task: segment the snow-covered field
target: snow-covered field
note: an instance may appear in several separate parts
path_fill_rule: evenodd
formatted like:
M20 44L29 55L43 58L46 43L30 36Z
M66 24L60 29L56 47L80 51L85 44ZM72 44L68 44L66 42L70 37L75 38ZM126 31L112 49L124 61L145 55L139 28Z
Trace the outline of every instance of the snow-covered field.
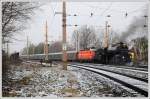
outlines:
M8 97L133 97L142 96L131 90L129 89L124 87L117 83L115 83L111 80L97 74L81 69L73 67L68 67L67 71L62 70L62 66L60 65L54 65L51 67L44 67L40 65L33 64L27 63L23 63L19 65L21 66L14 66L13 64L7 74L8 76L5 78L3 78L3 87L2 85L3 96Z

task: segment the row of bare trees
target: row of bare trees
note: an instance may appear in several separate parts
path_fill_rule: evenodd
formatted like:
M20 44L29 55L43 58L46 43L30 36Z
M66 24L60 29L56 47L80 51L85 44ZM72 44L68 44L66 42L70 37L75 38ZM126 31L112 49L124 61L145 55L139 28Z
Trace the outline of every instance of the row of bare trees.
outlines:
M83 26L79 28L79 29L74 31L72 36L72 40L75 46L77 47L77 42L79 44L79 48L82 49L86 49L90 47L95 47L95 45L98 45L99 41L98 42L98 37L97 37L95 29L93 27L89 27L86 25Z
M30 44L28 48L27 47L23 48L24 49L20 52L24 55L29 54L31 55L32 54L43 54L44 52L44 43L42 42L37 45L31 44ZM55 41L53 42L49 44L48 43L48 47L49 53L61 52L62 50L62 42L60 41ZM71 45L67 44L67 50L69 51L73 50L73 47ZM28 54L27 52L28 49Z
M104 39L105 39L104 36L105 31L99 30L100 31L96 31L96 29L94 27L90 26L89 27L86 25L83 26L79 28L80 29L74 31L72 36L72 40L75 47L76 46L77 48L77 43L79 44L79 48L82 49L87 49L92 47L97 48L101 48L103 47ZM109 37L108 41L110 45L113 43L114 43L118 42L119 38L120 37L116 35L118 34L113 30L111 29L109 33L109 34L108 38Z

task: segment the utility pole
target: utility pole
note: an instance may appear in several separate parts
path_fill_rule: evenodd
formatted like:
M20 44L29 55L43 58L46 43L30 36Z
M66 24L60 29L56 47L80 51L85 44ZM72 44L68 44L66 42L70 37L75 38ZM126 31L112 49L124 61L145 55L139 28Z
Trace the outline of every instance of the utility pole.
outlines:
M107 15L108 19L108 21L106 21L106 41L107 45L106 43L107 46L106 46L108 49L110 42L110 37L109 39L110 35L109 37L110 33L110 27L112 27L108 24L109 22L108 23L110 16L111 18L111 15Z
M80 43L79 32L77 30L77 52L79 52L80 48Z
M145 58L148 57L146 53L148 53L148 48L144 48L144 45L146 44L142 44L142 49L143 47L142 51L143 49L142 53L143 51L142 55L143 53L142 58L143 60L144 58L144 64L147 64L148 60ZM149 30L148 27L149 29L148 25L149 27L148 22L148 15L144 15L145 19L145 21L144 30L146 34L149 33ZM150 8L150 7L149 6L149 8Z
M75 32L77 33L76 36L77 34L76 43L76 50L78 53L78 31Z
M79 48L80 46L79 43L80 45L79 41L80 43L79 38L79 32L76 27L79 25L75 25L75 29L76 35L77 36L76 39L76 50L77 52L81 49Z
M33 46L32 50L32 54L36 53L35 52L35 46Z
M45 39L44 50L45 57L45 61L48 61L48 32L47 27L48 29L47 22L46 20L45 32L46 31L45 35Z
M62 43L63 41L62 46L62 50L63 54L62 58L63 64L63 69L66 70L67 70L67 51L66 53L67 49L66 38L66 0L63 0L63 4L62 8L63 6L62 11L63 11L62 18L62 22L63 30L62 28L63 34L62 33L63 37Z
M106 28L104 36L104 48L108 48L108 21L106 21Z
M111 27L108 23L107 28L107 46L109 47L110 42L110 38L108 37L110 37L110 33L111 29L109 28Z
M7 40L7 54L9 57L9 43L8 45L9 42Z
M29 60L29 40L27 35L27 60Z

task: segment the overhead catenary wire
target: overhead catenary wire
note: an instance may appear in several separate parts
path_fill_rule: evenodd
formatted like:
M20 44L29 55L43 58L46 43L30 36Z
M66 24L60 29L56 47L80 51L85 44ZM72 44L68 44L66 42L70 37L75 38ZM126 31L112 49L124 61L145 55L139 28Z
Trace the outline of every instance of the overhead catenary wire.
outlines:
M26 42L26 40L21 39L21 40L13 37L9 37L12 39L16 41L22 42Z
M57 4L56 2L54 6L56 7L53 7L52 3L50 3L50 7L52 11L53 14L51 19L50 22L51 27L50 25L51 28L50 30L51 32L49 33L53 33L53 25L55 18L55 14L56 10L55 12L57 5ZM48 36L51 37L53 36Z
M100 14L101 16L107 11L111 8L112 4L112 1L111 4Z
M52 3L50 3L51 5L50 6L53 12L54 17L55 15L55 10L57 3L55 4L55 8L53 8Z
M55 10L57 6L56 7L57 4L56 2L55 7L54 9L51 3L51 6L50 6L53 12L53 16L51 22L52 26L54 21L55 15L56 10L55 12Z
M104 13L106 13L106 11L110 10L110 9L112 6L112 1L111 4L106 8L104 10L101 14L96 14L95 11L92 11L88 14L81 14L83 15L80 14L68 14L68 16L78 16L82 17L83 16L83 17L88 16L90 16L92 12L92 16L103 16ZM135 10L129 11L126 10L122 11L111 9L111 11L115 11L119 13L123 13L123 16L126 16L124 15L128 16L131 12L132 14L140 11L142 10L139 10L143 8L143 6ZM143 10L146 9L145 7ZM98 7L97 5L97 7L96 10ZM91 8L92 8L92 7L91 6ZM111 14L111 16L112 16L112 15Z

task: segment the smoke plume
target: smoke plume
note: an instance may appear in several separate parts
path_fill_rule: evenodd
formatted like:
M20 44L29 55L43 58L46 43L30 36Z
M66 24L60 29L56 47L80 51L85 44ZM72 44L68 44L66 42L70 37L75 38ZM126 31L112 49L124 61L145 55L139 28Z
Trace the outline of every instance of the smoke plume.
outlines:
M142 36L142 37L148 34L148 30L147 25L148 27L148 22L147 21L148 17L146 17L147 15L145 9L144 12L141 16L137 17L135 17L131 24L130 24L128 29L126 30L128 31L123 32L120 37L120 41L124 41L124 42L128 40L126 39L128 39L131 38L129 39L133 38L134 35L134 39L136 36L136 38Z

